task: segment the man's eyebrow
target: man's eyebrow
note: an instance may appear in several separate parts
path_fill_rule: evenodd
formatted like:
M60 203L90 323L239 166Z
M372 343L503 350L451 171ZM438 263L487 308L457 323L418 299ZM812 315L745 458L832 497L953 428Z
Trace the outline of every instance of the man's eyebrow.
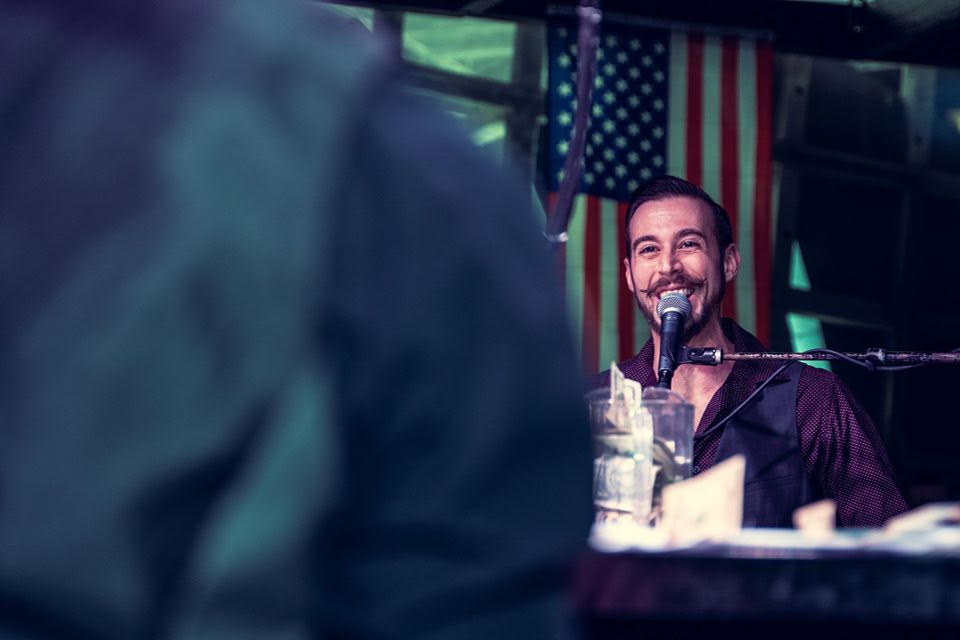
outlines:
M690 235L696 235L706 240L707 236L703 232L698 229L694 228L686 228L677 232L676 237L682 237Z

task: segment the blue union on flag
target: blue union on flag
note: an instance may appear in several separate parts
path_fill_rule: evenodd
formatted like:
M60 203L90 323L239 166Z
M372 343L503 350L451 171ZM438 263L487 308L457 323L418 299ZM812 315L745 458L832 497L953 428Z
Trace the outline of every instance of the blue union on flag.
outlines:
M563 259L567 294L585 372L595 372L635 354L650 333L623 281L623 223L631 193L646 179L665 174L680 176L700 185L729 212L743 260L735 287L728 287L722 310L767 343L769 339L771 248L771 114L772 50L768 41L643 27L606 25L600 39L580 191L575 200ZM552 197L562 178L576 114L577 72L576 25L569 23L549 26L548 185Z

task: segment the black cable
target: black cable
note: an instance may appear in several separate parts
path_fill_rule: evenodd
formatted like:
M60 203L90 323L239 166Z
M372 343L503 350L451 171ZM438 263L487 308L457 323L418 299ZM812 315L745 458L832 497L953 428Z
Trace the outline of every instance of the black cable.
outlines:
M842 360L863 368L873 371L882 370L878 365L872 361L860 361L845 354L828 348L815 348L801 352L804 354L811 354L820 353L832 355Z
M872 360L863 361L852 358L842 353L826 348L815 348L803 352L804 354L821 353L833 355L840 359L873 372L879 371L888 372L908 370L929 365L932 362L924 362L906 365L886 365L878 364ZM960 352L960 348L951 350L951 353L955 353Z
M799 361L789 361L779 367L744 400L736 407L724 418L699 434L695 434L694 438L702 437L715 430L730 420L738 413L779 374L789 367L797 363Z

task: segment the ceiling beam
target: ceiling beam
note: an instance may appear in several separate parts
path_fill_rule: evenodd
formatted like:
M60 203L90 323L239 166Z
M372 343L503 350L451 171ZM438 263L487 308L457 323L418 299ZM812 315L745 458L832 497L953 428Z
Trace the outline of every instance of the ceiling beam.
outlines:
M876 0L872 2L844 4L799 0L678 0L654 3L631 0L603 0L603 11L612 16L617 14L661 22L712 25L721 29L766 31L773 33L776 51L853 59L873 59L951 67L960 66L960 7L955 0ZM543 19L553 13L572 13L577 2L573 0L385 0L379 1L343 0L347 3L393 9L513 19Z

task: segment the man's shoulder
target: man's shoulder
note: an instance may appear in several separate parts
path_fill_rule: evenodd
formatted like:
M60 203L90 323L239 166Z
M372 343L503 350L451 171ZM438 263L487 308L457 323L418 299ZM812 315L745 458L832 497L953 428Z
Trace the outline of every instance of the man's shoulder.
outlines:
M803 364L797 390L797 408L799 420L820 420L826 415L850 415L863 413L861 406L848 385L836 374L828 370Z
M592 375L587 378L585 385L588 392L605 386L609 386L610 382L610 370L608 369Z
M826 369L801 363L800 379L798 392L805 392L818 394L843 392L841 393L847 393L848 389L839 376L831 371Z

